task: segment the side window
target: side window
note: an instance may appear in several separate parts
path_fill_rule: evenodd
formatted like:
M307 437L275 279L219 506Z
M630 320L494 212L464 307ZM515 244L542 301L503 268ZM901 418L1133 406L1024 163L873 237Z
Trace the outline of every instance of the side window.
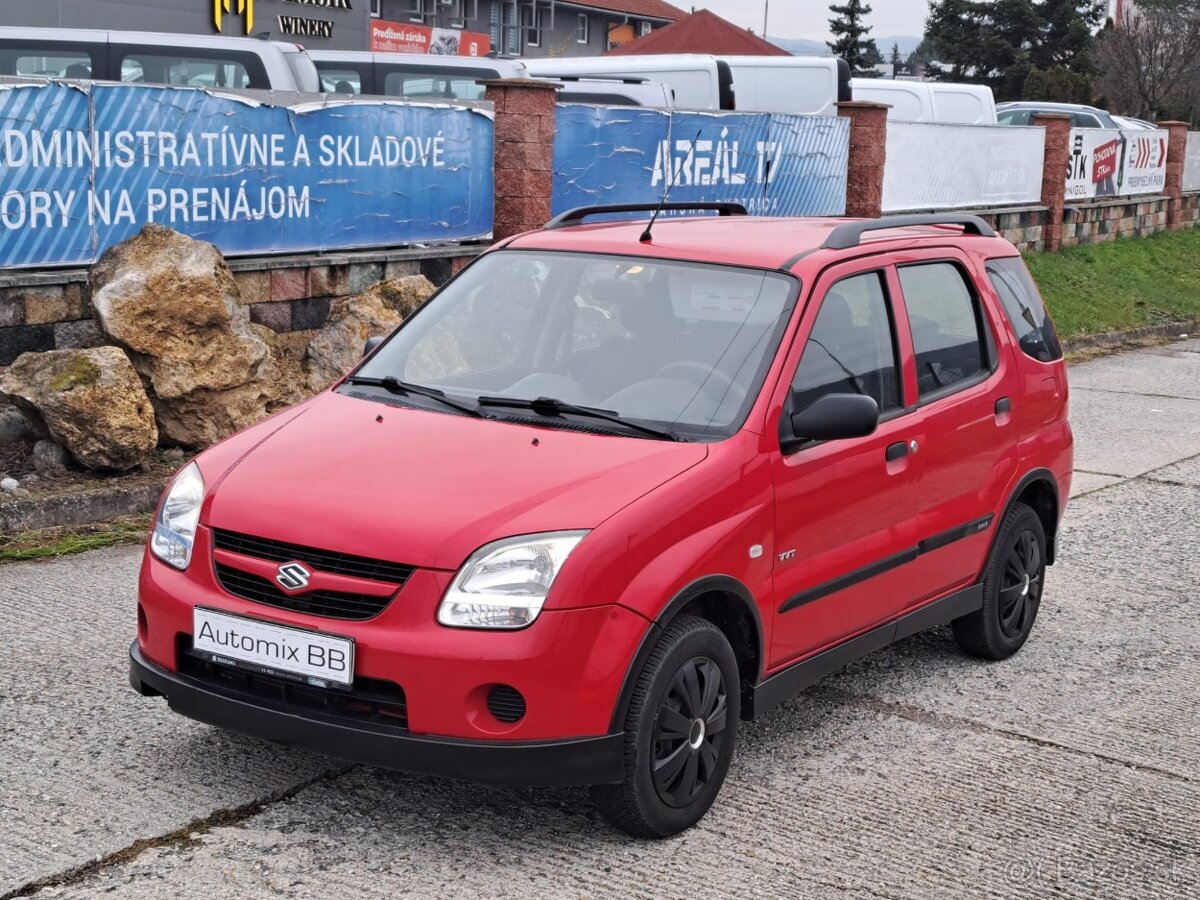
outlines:
M1001 300L1008 319L1012 326L1022 352L1035 359L1045 362L1061 359L1063 353L1057 335L1038 290L1023 261L1018 257L990 260L987 264L988 277Z
M410 72L391 72L386 75L384 90L385 95L425 99L472 100L483 99L486 88L475 79L488 77L484 73L453 75L412 71Z
M88 79L92 77L93 63L90 46L78 45L73 46L41 42L27 44L0 44L0 75L44 77L74 79Z
M940 262L900 267L898 271L907 309L916 358L919 394L921 398L978 375L987 368L986 342L977 305L960 269L952 263Z
M1079 128L1103 128L1102 123L1094 115L1077 112L1073 114L1073 126Z
M874 397L882 413L901 407L900 377L892 325L882 272L871 272L838 281L824 296L792 384L795 411L801 411L823 395L835 393L859 393Z
M131 82L213 88L243 88L267 87L265 75L260 78L252 77L247 65L260 70L261 65L256 58L242 53L237 59L214 56L188 56L141 51L134 51L119 55L121 81Z
M325 68L320 68L321 86L324 92L352 95L362 94L361 74L353 69Z

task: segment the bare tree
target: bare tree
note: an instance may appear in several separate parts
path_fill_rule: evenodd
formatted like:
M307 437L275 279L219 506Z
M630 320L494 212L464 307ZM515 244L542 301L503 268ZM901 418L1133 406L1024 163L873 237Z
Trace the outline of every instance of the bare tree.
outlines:
M1200 0L1142 0L1120 27L1107 27L1098 38L1097 59L1100 73L1097 86L1114 112L1150 119L1171 116L1193 119L1200 103Z

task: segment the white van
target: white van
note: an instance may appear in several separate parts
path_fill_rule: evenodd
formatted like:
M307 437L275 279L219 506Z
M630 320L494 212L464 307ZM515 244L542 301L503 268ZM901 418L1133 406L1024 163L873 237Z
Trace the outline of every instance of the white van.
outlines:
M787 113L820 116L836 116L836 103L850 100L852 91L849 65L842 58L815 56L720 56L717 60L727 63L731 70L737 109L743 111Z
M319 73L322 91L336 94L402 97L415 100L482 100L486 88L478 81L489 79L531 77L524 60L352 51L312 51L311 56ZM638 78L592 78L584 76L562 76L559 100L565 102L662 107L671 105L669 90L662 84Z
M0 76L39 77L237 89L293 91L315 93L319 91L318 73L303 47L294 43L232 37L67 29L0 27Z
M888 119L894 121L997 125L995 100L991 89L985 86L944 82L924 82L883 79L855 78L850 81L855 100L889 104Z
M674 106L686 109L712 110L736 108L733 70L728 62L713 56L697 54L633 55L550 58L532 58L524 60L528 73L535 77L559 78L586 77L644 79L665 84L672 93Z

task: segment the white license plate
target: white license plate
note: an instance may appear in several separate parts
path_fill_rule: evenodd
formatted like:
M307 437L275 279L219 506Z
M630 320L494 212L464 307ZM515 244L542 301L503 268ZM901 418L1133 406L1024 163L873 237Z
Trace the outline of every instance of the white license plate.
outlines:
M280 625L197 607L193 619L193 650L217 663L245 668L315 684L330 682L341 685L349 685L353 682L354 660L354 641L349 638Z

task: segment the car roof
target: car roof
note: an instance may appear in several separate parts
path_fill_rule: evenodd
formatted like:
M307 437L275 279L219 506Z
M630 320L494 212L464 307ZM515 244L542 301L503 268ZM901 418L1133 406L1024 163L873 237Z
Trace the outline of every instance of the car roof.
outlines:
M700 261L768 269L790 269L798 258L817 251L833 259L927 244L936 239L952 243L964 240L962 227L933 225L903 226L867 233L858 248L846 251L825 249L821 247L839 225L866 220L847 218L791 218L740 216L699 216L659 218L653 228L651 242L639 241L649 219L603 222L527 232L500 246L525 250L568 251ZM1011 255L1017 252L1004 239L972 236L965 240L985 242L993 255Z

